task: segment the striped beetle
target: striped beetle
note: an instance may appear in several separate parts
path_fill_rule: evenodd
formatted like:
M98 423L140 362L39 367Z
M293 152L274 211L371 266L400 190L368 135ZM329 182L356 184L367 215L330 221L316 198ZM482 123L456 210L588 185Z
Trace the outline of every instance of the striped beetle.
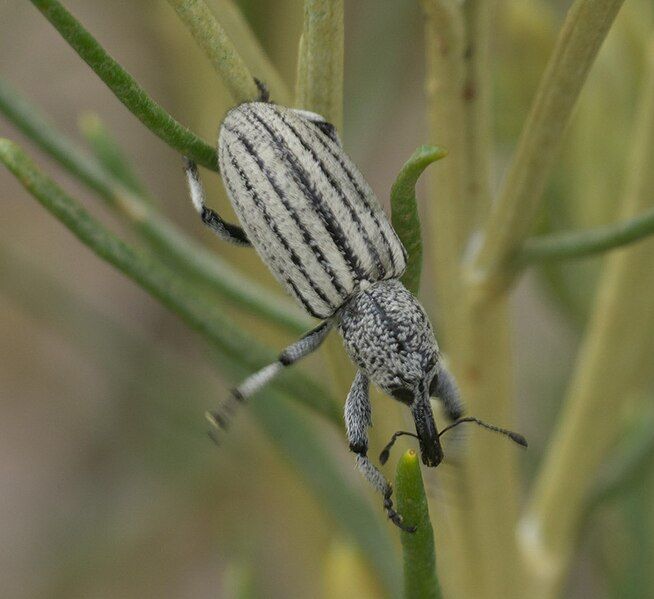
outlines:
M214 426L225 428L237 405L255 393L284 369L317 349L332 328L338 327L348 354L359 368L345 402L345 421L350 448L356 455L357 466L367 480L382 494L389 519L403 530L413 531L393 508L391 485L367 457L371 409L369 397L369 381L410 408L417 433L398 431L379 456L383 465L397 436L408 435L418 438L423 464L434 467L444 458L439 436L462 422L473 422L507 436L526 447L523 436L484 423L473 417L462 418L463 410L456 382L444 364L429 320L421 305L399 280L406 266L406 252L368 184L343 149L335 128L318 114L272 104L261 85L261 101L243 103L230 110L219 128L218 151L220 171L229 198L243 228L228 223L205 205L203 188L195 164L187 160L186 169L192 202L204 223L222 239L243 246L253 246L279 282L310 314L323 322L281 352L277 361L254 373L233 390L225 405L207 416ZM438 433L434 420L429 397L439 398L453 423Z

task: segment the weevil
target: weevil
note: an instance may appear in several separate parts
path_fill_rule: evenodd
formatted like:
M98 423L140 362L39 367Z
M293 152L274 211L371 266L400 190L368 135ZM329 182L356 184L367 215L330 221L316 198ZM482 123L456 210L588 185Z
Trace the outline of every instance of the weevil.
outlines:
M335 127L318 114L273 104L262 86L261 100L239 104L228 112L219 128L218 159L223 183L241 226L228 223L207 205L196 165L187 159L185 167L192 201L204 224L225 241L254 248L279 282L308 313L322 322L280 353L278 360L250 376L234 389L226 403L207 416L215 427L225 428L237 407L283 370L316 350L334 327L340 332L347 352L358 369L345 402L344 414L349 445L361 473L383 497L384 508L392 522L404 530L413 531L393 507L392 486L368 457L368 430L371 425L370 382L411 409L416 433L397 431L379 457L383 464L398 435L416 436L424 465L435 468L444 456L439 436L462 422L473 422L507 436L526 447L525 437L464 415L457 384L443 361L429 318L420 303L400 282L407 260L406 252L373 192L343 148ZM453 423L438 433L429 398L439 398Z

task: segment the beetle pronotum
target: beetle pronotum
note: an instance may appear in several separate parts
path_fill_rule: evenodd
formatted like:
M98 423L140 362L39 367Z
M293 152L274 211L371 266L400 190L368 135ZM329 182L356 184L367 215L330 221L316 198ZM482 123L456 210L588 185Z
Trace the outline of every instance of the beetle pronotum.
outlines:
M243 228L227 223L206 205L196 165L187 160L186 170L192 201L203 222L224 240L243 246L253 246L277 279L310 314L323 322L281 352L277 361L252 374L236 388L222 408L207 415L213 425L224 428L236 407L282 371L318 348L332 328L338 328L348 354L359 368L345 402L345 421L350 449L356 454L357 466L367 480L382 494L388 517L399 527L410 531L392 505L392 486L368 458L368 429L371 424L369 381L410 408L417 433L397 432L379 457L383 464L398 435L407 434L418 438L423 464L434 467L442 461L443 453L429 398L438 397L453 423L439 434L462 422L474 422L505 435L526 447L524 437L471 418L461 418L464 412L455 380L444 365L429 319L417 299L398 281L406 266L406 252L367 182L343 149L334 127L318 114L272 104L263 90L261 101L240 104L229 111L221 125L218 140L219 167L226 191Z

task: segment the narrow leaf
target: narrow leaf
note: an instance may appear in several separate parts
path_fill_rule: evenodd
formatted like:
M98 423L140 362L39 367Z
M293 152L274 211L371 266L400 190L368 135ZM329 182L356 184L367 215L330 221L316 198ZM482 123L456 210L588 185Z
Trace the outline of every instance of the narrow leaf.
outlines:
M437 576L434 537L417 453L413 450L407 450L398 463L395 482L398 510L407 525L416 527L415 532L400 532L403 550L405 599L438 599L442 597Z
M402 278L403 283L411 293L417 294L419 290L423 255L423 248L419 215L417 205L415 187L420 176L428 165L446 156L448 151L438 147L424 145L417 149L402 168L391 190L391 218L393 226L406 250L408 255L406 270Z
M218 171L216 150L178 122L171 116L143 90L133 77L119 65L83 26L56 0L31 0L68 43L95 72L116 96L141 122L170 146L202 165L213 170Z
M110 175L129 190L142 198L145 194L145 187L139 179L126 156L116 141L111 135L97 114L93 113L85 113L79 120L79 126L81 131L98 161Z
M542 261L572 259L577 259L624 246L641 240L654 234L654 209L650 209L636 217L612 224L587 230L547 235L528 239L516 256L517 265L526 265Z
M214 69L228 88L235 102L239 103L253 100L257 98L259 94L256 84L250 72L228 36L209 8L203 0L167 0L209 59Z

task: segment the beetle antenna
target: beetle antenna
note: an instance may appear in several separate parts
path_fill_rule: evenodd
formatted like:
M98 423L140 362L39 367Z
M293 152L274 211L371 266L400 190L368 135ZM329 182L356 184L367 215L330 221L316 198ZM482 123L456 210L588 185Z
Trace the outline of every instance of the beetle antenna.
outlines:
M410 436L418 439L417 435L411 432L405 431L397 431L392 435L391 439L387 445L383 449L379 456L379 460L382 465L386 463L390 455L390 451L398 437L403 436Z
M523 447L529 447L526 438L521 434L493 425L486 423L475 417L463 417L441 430L439 434L439 438L446 432L463 423L470 422L475 423L480 426L489 430L505 435L517 444Z

